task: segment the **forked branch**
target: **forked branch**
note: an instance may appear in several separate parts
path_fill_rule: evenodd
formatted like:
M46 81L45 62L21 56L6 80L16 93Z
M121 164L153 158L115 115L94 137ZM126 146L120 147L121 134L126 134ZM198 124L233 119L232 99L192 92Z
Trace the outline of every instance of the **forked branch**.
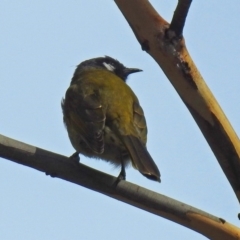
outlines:
M240 143L239 139L224 113L208 87L202 77L190 56L185 45L184 38L175 38L180 34L182 30L174 34L169 34L169 24L161 17L147 0L114 0L132 29L143 50L147 51L155 60L159 65L173 86L192 115L199 127L217 159L221 167L232 187L239 201L240 201ZM172 20L172 25L176 26L176 20ZM162 179L168 173L162 173ZM185 16L188 8L185 8L185 13L182 15ZM184 25L180 18L182 28ZM171 27L178 30L178 27ZM180 14L175 14L179 16Z

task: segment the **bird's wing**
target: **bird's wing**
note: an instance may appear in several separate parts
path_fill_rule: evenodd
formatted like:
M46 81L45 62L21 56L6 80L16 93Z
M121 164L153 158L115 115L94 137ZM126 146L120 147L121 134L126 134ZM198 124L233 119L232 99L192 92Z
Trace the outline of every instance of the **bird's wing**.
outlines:
M133 105L133 123L138 133L140 138L144 144L145 145L147 141L147 128L146 121L143 110L139 104L138 102L134 102Z
M93 152L100 154L104 151L104 141L103 130L105 126L105 121L106 117L102 106L96 94L92 91L88 92L83 92L75 87L68 88L66 93L66 97L63 103L63 107L64 111L66 125L73 126L74 130L79 134Z

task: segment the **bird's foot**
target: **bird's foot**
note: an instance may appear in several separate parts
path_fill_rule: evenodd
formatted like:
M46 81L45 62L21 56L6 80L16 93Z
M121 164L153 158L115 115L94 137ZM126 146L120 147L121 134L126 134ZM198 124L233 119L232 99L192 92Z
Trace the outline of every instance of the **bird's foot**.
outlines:
M124 168L122 168L121 171L118 176L115 182L114 183L115 186L117 186L120 181L125 180L126 180L126 173Z
M123 168L119 174L118 179L121 180L126 180L126 175L125 168L124 170Z
M69 159L75 164L79 164L80 160L79 154L80 153L76 152L70 156Z

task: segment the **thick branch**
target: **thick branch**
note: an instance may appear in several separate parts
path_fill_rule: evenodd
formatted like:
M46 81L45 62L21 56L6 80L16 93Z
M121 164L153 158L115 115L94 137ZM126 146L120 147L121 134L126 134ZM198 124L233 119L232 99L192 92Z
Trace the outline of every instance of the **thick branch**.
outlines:
M186 48L184 39L175 40L176 38L169 39L169 36L166 37L166 33L169 28L169 24L159 15L147 0L114 0L125 17L137 38L143 49L147 51L156 61L162 69L174 87L189 110L206 139L211 148L230 183L239 201L240 201L240 144L239 139L210 90L207 86L197 68L191 58Z
M166 218L196 231L212 239L222 240L227 239L231 240L240 238L240 229L228 223L224 220L211 215L207 213L185 204L165 196L125 181L121 181L116 185L116 178L93 169L81 164L75 163L68 158L21 142L0 135L0 157L2 157L23 165L30 167L48 174L82 186L106 195L162 217Z

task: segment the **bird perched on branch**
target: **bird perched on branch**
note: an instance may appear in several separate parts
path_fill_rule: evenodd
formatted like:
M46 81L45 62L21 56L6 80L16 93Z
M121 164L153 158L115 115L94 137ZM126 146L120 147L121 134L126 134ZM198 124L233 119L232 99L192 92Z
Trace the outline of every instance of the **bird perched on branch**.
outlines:
M127 75L142 71L136 68L128 68L116 60L108 56L86 60L79 64L76 69L72 78L70 86L66 92L65 99L62 100L63 117L68 133L71 142L76 151L75 155L80 153L91 158L102 159L121 167L121 171L117 179L126 179L125 167L129 162L142 174L151 180L160 181L160 172L146 148L147 134L147 129L146 122L143 111L135 94L126 83Z

